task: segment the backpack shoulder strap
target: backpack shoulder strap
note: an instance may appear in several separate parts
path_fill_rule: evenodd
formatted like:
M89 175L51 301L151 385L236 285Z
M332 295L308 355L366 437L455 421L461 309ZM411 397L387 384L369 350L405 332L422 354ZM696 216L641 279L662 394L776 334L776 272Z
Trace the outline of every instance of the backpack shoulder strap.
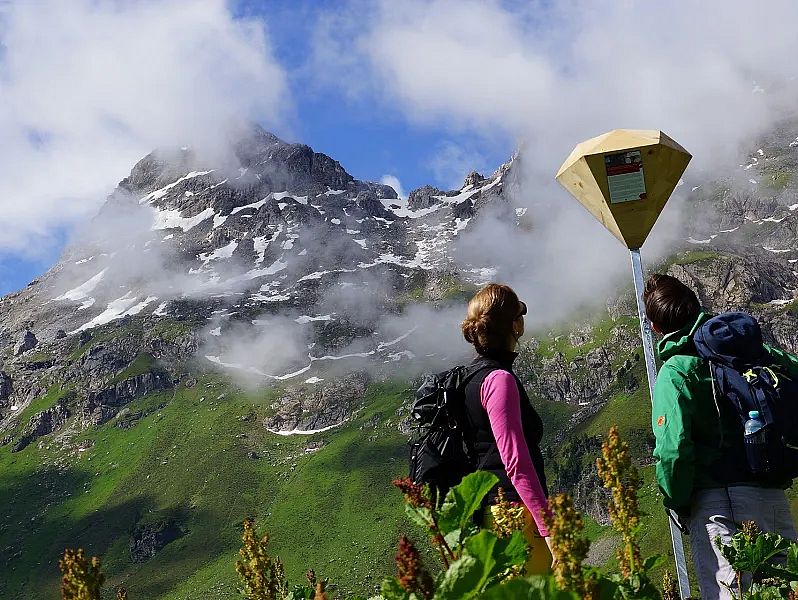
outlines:
M495 361L489 359L485 359L474 363L466 367L460 384L464 386L478 374L485 370L493 371L502 367Z
M450 412L455 418L461 427L463 440L468 455L472 465L478 468L477 460L476 439L475 428L466 405L466 385L477 376L485 371L492 371L501 368L497 362L489 359L483 359L468 365L464 369L457 389L461 392L461 397L462 401L455 406L452 406Z

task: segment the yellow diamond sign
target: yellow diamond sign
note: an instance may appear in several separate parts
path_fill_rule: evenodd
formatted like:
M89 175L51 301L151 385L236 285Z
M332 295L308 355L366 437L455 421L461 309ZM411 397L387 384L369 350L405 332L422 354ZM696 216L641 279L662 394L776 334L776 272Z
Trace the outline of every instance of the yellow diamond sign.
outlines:
M630 249L640 249L692 157L685 149L661 131L647 130L617 129L578 144L563 164L556 176L557 181L567 190L617 238Z

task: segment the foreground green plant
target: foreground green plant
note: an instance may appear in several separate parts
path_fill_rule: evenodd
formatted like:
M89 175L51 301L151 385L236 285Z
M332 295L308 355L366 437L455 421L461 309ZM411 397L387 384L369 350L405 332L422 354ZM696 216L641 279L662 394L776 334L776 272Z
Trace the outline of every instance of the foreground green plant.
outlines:
M638 496L641 480L632 462L628 446L613 426L603 445L597 468L604 485L612 493L608 508L612 524L621 537L622 542L617 555L620 573L606 572L584 565L590 545L585 537L582 516L574 509L571 497L562 493L550 499L548 513L545 517L555 561L552 575L524 577L520 567L527 561L529 549L523 536L523 514L510 503L501 500L491 530L478 527L472 518L498 480L492 474L481 472L471 474L449 491L440 509L436 511L428 489L404 479L393 482L404 492L407 516L425 531L442 560L443 571L435 578L433 588L420 584L417 577L420 567L415 549L405 558L414 568L400 567L398 578L389 578L383 584L382 597L389 600L476 598L510 598L607 600L640 599L656 600L673 598L674 583L665 579L663 594L651 583L650 573L661 561L659 555L643 560L637 538L640 527ZM400 546L407 547L404 538ZM413 572L413 577L402 576Z
M730 563L736 574L737 590L732 590L740 599L763 600L787 598L791 600L798 600L798 542L774 533L762 533L753 521L742 522L739 532L732 536L728 544L724 544L719 536L715 541L722 554Z
M466 476L460 484L449 490L439 510L434 508L428 489L415 484L407 478L393 482L404 492L407 516L424 530L440 557L444 570L433 580L423 572L417 552L404 536L400 543L400 552L397 558L399 576L383 581L381 593L386 600L447 599L463 599L480 597L512 575L515 568L526 563L529 549L521 531L502 531L509 534L502 538L491 530L479 527L474 521L474 515L481 507L484 498L499 480L495 475L485 472L477 472Z

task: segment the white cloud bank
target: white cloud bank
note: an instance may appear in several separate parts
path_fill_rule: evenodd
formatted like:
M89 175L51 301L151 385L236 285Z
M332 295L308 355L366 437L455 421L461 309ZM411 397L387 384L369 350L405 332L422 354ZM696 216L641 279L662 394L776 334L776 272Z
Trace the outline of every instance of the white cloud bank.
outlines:
M67 228L92 216L116 183L127 175L133 163L157 146L187 143L199 149L217 150L224 146L229 134L250 118L272 125L286 108L286 75L273 58L269 40L261 21L234 18L224 0L115 2L45 0L0 4L0 176L1 251L36 256L58 228Z
M774 0L766 10L752 3L715 0L704 2L651 3L578 1L509 3L487 0L445 0L392 2L385 0L368 13L362 4L350 5L352 19L360 15L360 35L341 53L327 55L327 69L335 56L345 55L346 71L331 75L344 86L369 74L374 94L383 89L384 97L419 122L437 122L486 131L501 128L536 145L545 145L554 166L578 141L616 127L663 128L701 158L727 149L729 142L744 139L771 121L773 114L793 103L798 82L794 60L798 47L795 25L798 20L798 4L789 0ZM322 26L318 39L317 56L332 47L330 31ZM321 21L334 24L348 37L353 29L341 26L340 18ZM352 68L352 52L361 55L360 68Z
M473 131L490 140L497 134L512 136L523 146L523 175L516 200L530 208L526 218L534 232L509 231L489 218L461 241L462 259L494 261L501 267L498 277L517 286L539 311L530 317L545 322L564 316L586 302L601 301L629 277L625 251L552 180L560 164L578 142L615 128L662 129L695 155L687 177L698 181L704 172L737 166L742 146L749 151L757 136L794 108L797 96L798 4L790 0L769 1L766 9L752 2L711 0L704 2L594 2L590 0L516 3L493 0L382 1L375 4L355 2L319 21L315 57L325 68L328 85L339 85L349 94L374 95L418 124L444 123L453 131ZM667 252L676 236L682 187L666 209L644 250L648 258ZM335 69L339 56L345 62Z

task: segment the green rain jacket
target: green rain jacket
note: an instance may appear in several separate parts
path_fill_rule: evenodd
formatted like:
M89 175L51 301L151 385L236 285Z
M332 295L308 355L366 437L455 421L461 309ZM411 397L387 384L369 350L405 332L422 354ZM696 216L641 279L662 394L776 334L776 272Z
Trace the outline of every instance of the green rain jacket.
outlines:
M711 377L707 363L698 356L692 339L694 332L712 315L702 312L694 324L667 335L658 343L658 354L663 363L658 375L654 391L652 425L656 441L654 456L656 460L656 477L664 498L665 506L684 516L689 514L692 494L695 490L743 484L756 485L743 467L746 463L744 443L739 418L732 406L721 398L716 402L713 396ZM798 377L798 358L765 345L774 362Z

